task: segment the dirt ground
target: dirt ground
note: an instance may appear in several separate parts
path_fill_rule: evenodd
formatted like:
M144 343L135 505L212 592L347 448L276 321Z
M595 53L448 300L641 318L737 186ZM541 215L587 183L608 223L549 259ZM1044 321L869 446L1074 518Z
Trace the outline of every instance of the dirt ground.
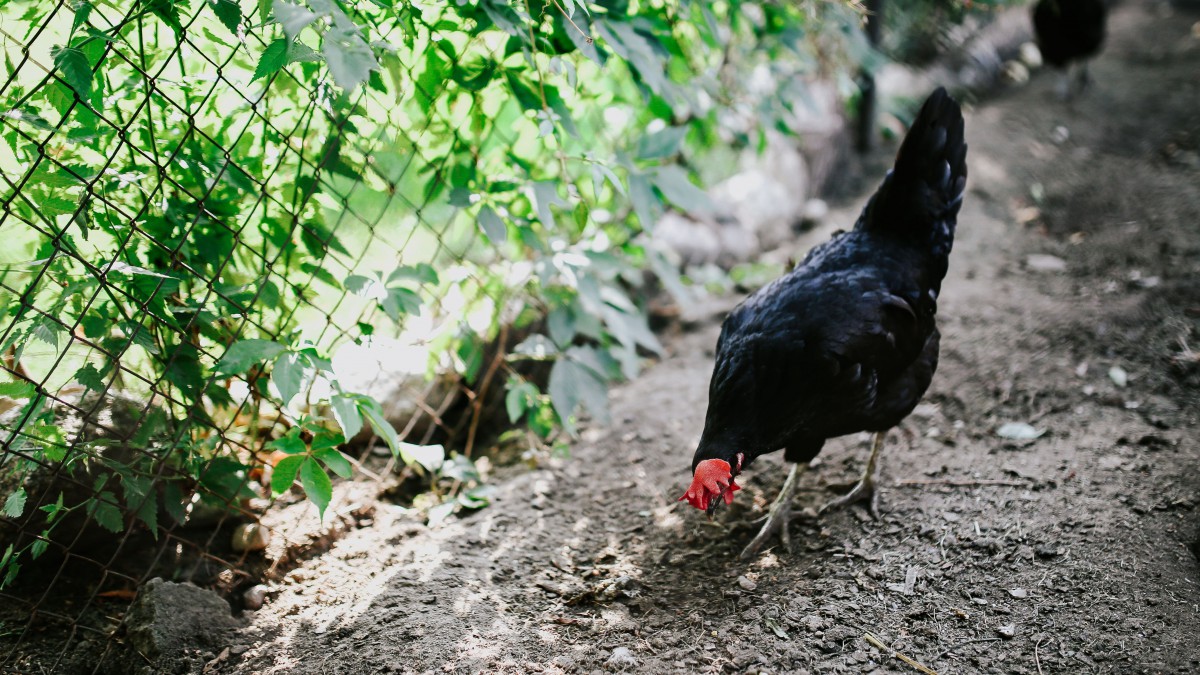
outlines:
M1200 349L1200 56L1199 15L1144 0L1114 9L1106 51L1092 67L1096 86L1072 106L1055 100L1051 73L977 104L968 114L970 182L940 309L942 363L926 400L906 423L914 438L893 431L885 448L881 521L856 508L792 524L793 553L774 549L745 564L736 557L787 472L778 456L761 460L743 477L746 490L712 522L675 501L688 483L690 459L701 430L719 316L667 339L670 356L612 394L613 426L589 429L567 458L533 470L502 470L494 506L430 530L395 506L377 505L372 520L287 574L207 673L591 672L918 673L892 654L893 649L939 673L1200 673L1200 493L1200 357L1185 348ZM803 482L797 501L817 505L862 470L866 438L833 440ZM1026 423L1045 433L1032 441L1003 438L997 429L1009 422ZM834 211L833 225L850 226L865 194ZM828 236L824 230L804 235L797 253ZM881 652L864 638L869 631L891 649Z

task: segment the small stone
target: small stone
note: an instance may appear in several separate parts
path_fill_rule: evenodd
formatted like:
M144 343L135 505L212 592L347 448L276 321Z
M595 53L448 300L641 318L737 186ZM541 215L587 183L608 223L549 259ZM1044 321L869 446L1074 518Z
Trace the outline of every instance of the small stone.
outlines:
M247 589L243 594L243 603L245 608L249 610L258 610L264 605L269 590L266 585L258 584Z
M736 578L736 581L739 587L746 591L754 591L757 587L757 583L743 575Z
M1028 67L1020 61L1016 60L1011 60L1004 63L1001 70L1001 75L1005 81L1011 84L1023 84L1029 81L1030 75Z
M1061 272L1067 270L1067 264L1065 260L1059 257L1048 254L1032 254L1026 257L1026 267L1030 270L1036 272Z
M1031 42L1026 42L1021 45L1019 51L1020 59L1025 65L1031 69L1040 68L1043 64L1043 60L1041 52L1035 43Z
M1068 128L1062 125L1055 127L1051 135L1051 139L1056 145L1060 145L1066 142L1070 137L1070 133Z
M997 633L1002 637L1006 639L1012 639L1016 634L1016 629L1015 625L1001 625L996 629Z
M612 652L606 662L608 666L618 668L636 668L639 664L637 659L627 647L617 647Z
M1121 366L1115 365L1110 368L1108 373L1109 377L1116 386L1123 389L1128 383L1128 374Z
M1027 597L1028 593L1026 589L1018 587L1009 590L1009 594L1014 598L1023 599Z
M818 199L810 199L805 204L803 214L803 221L810 223L820 223L825 219L829 212L829 206L824 200Z
M268 545L271 537L270 530L258 523L246 523L238 526L233 532L231 545L234 551L241 552L263 551Z

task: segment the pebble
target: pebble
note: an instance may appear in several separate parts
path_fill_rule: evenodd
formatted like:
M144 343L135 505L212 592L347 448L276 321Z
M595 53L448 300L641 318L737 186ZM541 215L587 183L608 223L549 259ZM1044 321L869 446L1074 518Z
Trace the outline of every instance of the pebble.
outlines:
M1016 629L1015 625L1010 624L1000 626L996 629L997 633L1003 638L1008 639L1015 637L1016 633Z
M1022 599L1026 598L1029 595L1026 589L1017 587L1009 590L1010 595L1015 598Z
M258 584L247 589L243 594L243 602L246 609L251 610L258 610L264 605L269 590L266 585Z
M1065 260L1059 257L1048 254L1032 254L1026 257L1026 267L1030 270L1036 272L1061 272L1067 270L1067 264Z
M737 577L736 581L740 588L746 591L754 591L757 587L757 583L743 575Z
M271 537L270 530L258 523L246 523L238 526L233 532L231 545L234 551L241 552L263 551L269 544Z

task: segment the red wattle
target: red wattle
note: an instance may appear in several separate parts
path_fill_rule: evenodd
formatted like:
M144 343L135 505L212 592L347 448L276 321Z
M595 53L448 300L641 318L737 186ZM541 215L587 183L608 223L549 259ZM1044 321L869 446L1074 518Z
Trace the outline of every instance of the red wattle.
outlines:
M712 499L723 497L726 504L733 504L733 493L742 488L734 482L729 462L718 459L709 459L701 462L697 465L691 485L679 501L686 501L695 508L706 511Z

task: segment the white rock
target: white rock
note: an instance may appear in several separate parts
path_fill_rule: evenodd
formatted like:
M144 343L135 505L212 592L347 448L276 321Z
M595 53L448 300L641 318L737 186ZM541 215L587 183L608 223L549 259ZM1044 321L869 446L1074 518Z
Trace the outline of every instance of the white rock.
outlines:
M1026 267L1030 270L1036 272L1059 272L1067 270L1067 262L1059 257L1047 254L1032 254L1026 257Z
M736 582L740 588L746 591L754 591L757 587L757 583L743 575L737 577Z
M1001 74L1004 80L1011 84L1023 84L1029 81L1030 75L1028 67L1020 61L1015 60L1005 61L1002 67Z
M1025 42L1019 48L1020 59L1028 68L1033 69L1040 68L1043 64L1043 58L1040 50L1034 42Z

